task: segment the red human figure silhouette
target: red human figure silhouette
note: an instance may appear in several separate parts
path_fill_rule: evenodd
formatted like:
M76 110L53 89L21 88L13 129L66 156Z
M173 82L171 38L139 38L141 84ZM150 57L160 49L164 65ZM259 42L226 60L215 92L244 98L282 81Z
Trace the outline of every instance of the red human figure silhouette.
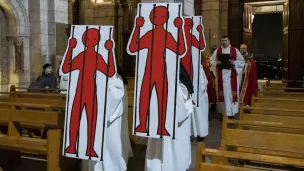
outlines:
M185 22L184 27L185 35L187 43L187 49L188 49L185 55L181 60L181 62L184 67L188 73L190 77L191 81L193 81L193 63L192 58L191 51L192 45L200 50L206 49L205 48L205 41L203 33L202 34L203 29L202 25L198 25L196 29L199 33L200 38L200 42L192 33L191 35L191 31L193 26L193 20L190 18L185 18L184 20Z
M82 38L82 42L87 48L86 50L80 53L72 60L72 50L77 46L77 41L74 37L69 40L69 47L65 57L65 60L62 67L62 72L66 74L75 70L79 70L79 76L75 96L72 107L71 113L69 135L69 146L65 150L66 153L75 154L76 152L76 141L79 137L78 133L80 124L80 117L82 112L85 106L86 111L88 134L86 155L93 157L98 157L94 149L95 134L96 130L97 110L98 106L97 101L97 96L94 92L95 80L95 75L96 69L109 77L111 77L115 74L115 70L112 47L113 49L113 44L112 40L107 40L104 45L107 50L109 50L110 55L109 60L107 65L106 63L101 55L96 52L94 47L99 44L100 38L100 32L96 29L92 28L84 32ZM107 67L109 67L109 72L107 75ZM96 66L97 59L98 57L98 63Z
M136 128L136 132L146 133L147 131L146 122L147 124L147 116L149 111L151 94L154 86L156 90L158 105L158 126L157 135L163 135L170 136L165 126L166 120L167 101L168 91L168 82L166 70L166 62L164 56L165 52L167 48L181 56L185 51L185 44L182 27L183 23L182 18L178 17L174 20L175 27L179 28L178 36L179 42L179 46L173 37L171 33L164 29L164 25L167 21L169 17L168 15L169 13L167 8L163 6L158 6L153 9L150 13L149 18L151 22L155 27L155 29L149 31L139 39L137 43L137 39L139 36L140 27L143 26L145 21L143 17L136 18L136 26L130 43L129 50L132 53L144 49L148 49L148 51L144 75L141 88L139 110L139 117L140 123L138 127Z

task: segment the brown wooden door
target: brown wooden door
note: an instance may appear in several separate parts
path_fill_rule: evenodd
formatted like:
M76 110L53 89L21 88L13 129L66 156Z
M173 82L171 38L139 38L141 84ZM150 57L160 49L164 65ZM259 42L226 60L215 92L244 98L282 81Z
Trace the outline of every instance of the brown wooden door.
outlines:
M248 51L251 52L252 50L252 28L253 14L253 10L252 6L246 5L244 6L243 15L243 41L242 43L247 45L248 47Z
M228 3L228 33L230 40L232 46L239 47L243 42L243 4L243 0L229 0Z
M283 27L283 59L283 77L284 79L288 79L288 59L289 53L288 51L289 47L288 42L289 44L289 32L288 28L289 24L289 6L287 1L285 4L284 2L283 9L282 19Z
M303 50L304 28L304 0L289 0L288 7L289 5L289 9L288 13L289 17L288 33L289 37L288 44L289 49L288 54L288 79L299 80L303 80L304 72L304 59Z

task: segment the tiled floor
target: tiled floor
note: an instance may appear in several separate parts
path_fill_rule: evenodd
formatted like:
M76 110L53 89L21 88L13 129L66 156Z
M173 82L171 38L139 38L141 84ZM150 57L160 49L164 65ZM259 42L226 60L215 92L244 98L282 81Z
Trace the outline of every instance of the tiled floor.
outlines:
M209 134L205 141L207 147L210 148L217 148L220 146L221 134L221 126L220 115L215 113L211 113L210 116L210 124L209 122L210 127ZM134 157L130 158L129 160L128 167L128 171L144 171L145 157L146 146L144 145L136 144L138 145L133 145L133 149ZM39 161L26 159L22 159L20 163L18 164L16 163L11 165L15 166L14 167L9 169L4 169L4 171L46 171L46 163L43 161ZM194 170L195 162L195 153L196 147L194 142L192 145L193 162L191 166L190 171ZM1 151L0 155L2 155ZM74 170L72 171L76 171L78 170ZM0 170L1 171L1 167Z

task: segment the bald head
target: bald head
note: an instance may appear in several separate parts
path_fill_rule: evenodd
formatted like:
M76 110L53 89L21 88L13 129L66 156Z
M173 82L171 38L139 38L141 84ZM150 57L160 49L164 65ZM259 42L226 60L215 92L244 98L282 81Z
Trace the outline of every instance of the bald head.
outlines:
M240 51L242 55L245 55L247 52L247 45L246 44L242 44L240 47Z

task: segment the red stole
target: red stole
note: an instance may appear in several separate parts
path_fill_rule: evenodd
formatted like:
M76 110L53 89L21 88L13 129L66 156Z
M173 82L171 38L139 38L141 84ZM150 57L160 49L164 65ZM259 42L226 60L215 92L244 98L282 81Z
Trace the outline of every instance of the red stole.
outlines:
M237 73L234 68L235 67L231 66L231 82L232 98L233 102L238 102L237 85ZM218 93L218 102L224 102L224 96L223 85L222 68L221 70L218 66L217 68L217 75ZM237 57L236 48L231 46L230 49L230 53L231 59L235 61ZM217 51L217 61L219 56L221 53L222 55L222 49L220 46Z
M247 61L248 64L247 71L245 74L244 81L243 79L242 87L240 95L240 103L242 103L244 105L250 105L251 107L251 97L253 96L257 96L258 85L257 78L257 73L255 61L253 58L252 58Z

